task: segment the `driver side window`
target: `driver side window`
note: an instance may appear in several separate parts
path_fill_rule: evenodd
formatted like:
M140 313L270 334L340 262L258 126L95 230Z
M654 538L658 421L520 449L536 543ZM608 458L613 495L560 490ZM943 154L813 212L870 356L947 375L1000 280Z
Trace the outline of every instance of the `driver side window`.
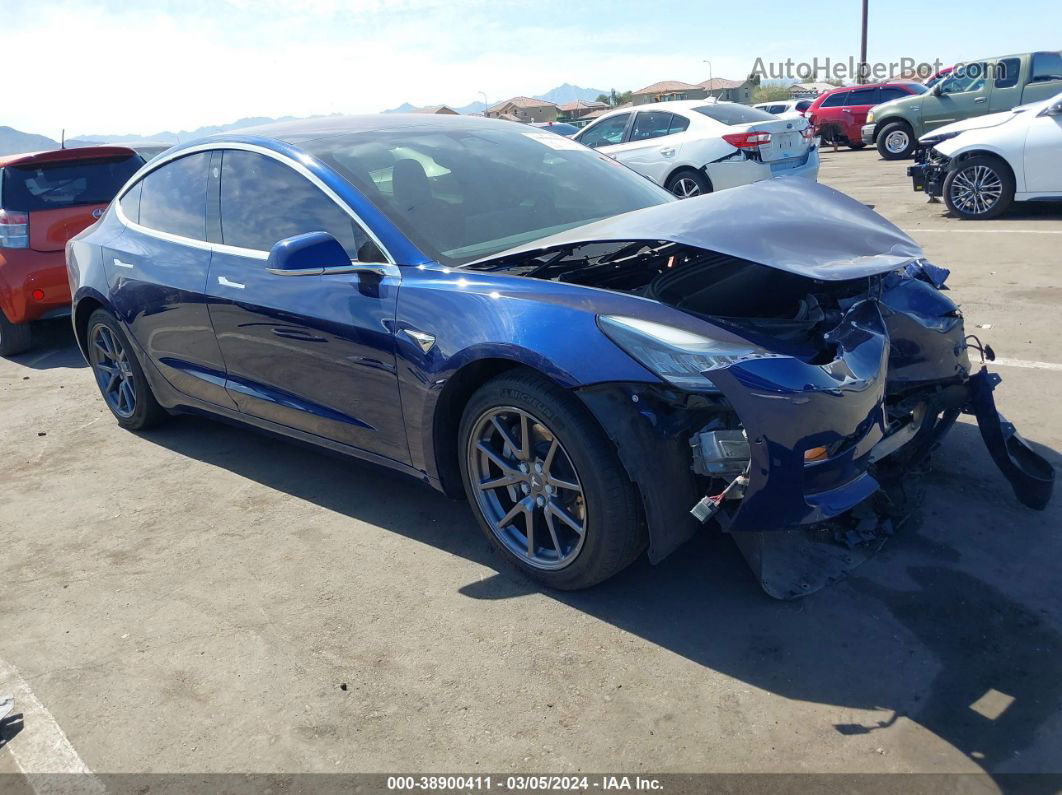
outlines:
M326 231L336 238L353 261L384 261L383 255L361 227L331 199L307 179L283 163L264 155L242 150L225 150L222 159L220 198L221 241L226 245L268 252L275 243L288 237L315 231Z
M950 95L964 93L971 93L980 91L985 87L987 70L986 64L976 63L959 67L941 84L940 93Z
M621 143L631 113L623 113L595 123L587 128L583 134L579 136L578 141L590 148Z

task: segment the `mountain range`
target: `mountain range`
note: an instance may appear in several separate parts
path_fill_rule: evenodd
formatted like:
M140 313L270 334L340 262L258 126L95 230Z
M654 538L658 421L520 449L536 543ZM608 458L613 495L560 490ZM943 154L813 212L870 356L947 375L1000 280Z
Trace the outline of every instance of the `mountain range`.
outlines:
M305 117L284 116L279 118L267 117L249 117L227 124L201 127L193 130L163 131L148 135L141 134L83 135L64 141L67 148L104 143L130 143L141 142L174 143L215 133L250 127L277 121L287 121ZM47 136L23 132L7 126L0 126L0 155L46 150L59 148L60 142ZM606 92L598 89L584 88L566 83L534 97L559 104L580 100L593 100L599 95ZM460 113L482 113L483 101L477 101L460 106L448 105ZM404 103L383 113L408 112L416 108L409 103Z
M592 101L602 94L606 94L609 92L591 88L584 88L571 84L565 83L539 95L533 95L533 98L544 100L558 104L562 104L579 100ZM431 103L435 104L444 104L461 114L476 113L482 113L484 103L480 101L476 101L460 106L447 103ZM399 113L415 111L418 106L406 102L394 108L384 110L383 113ZM491 100L490 105L503 100Z

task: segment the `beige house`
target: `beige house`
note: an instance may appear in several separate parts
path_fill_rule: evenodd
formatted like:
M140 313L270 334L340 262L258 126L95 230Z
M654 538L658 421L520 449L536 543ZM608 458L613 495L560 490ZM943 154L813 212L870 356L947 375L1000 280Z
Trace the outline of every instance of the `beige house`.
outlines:
M459 113L446 105L436 105L417 108L410 111L411 113L426 114L453 115L459 115Z
M714 78L698 84L705 91L707 96L711 96L723 101L751 104L753 86L749 80L738 81L721 78Z
M809 83L799 83L793 84L790 88L790 94L794 97L803 97L816 96L827 91L831 91L839 86L823 82L811 82Z
M557 105L552 102L525 97L515 97L496 104L487 109L487 117L530 123L547 122L556 121L559 110Z
M668 80L661 81L632 92L632 100L634 105L639 105L665 101L691 99L704 99L707 95L706 90L700 85L685 83L681 81Z
M582 118L593 112L608 109L608 105L604 103L596 101L590 101L578 100L573 102L561 104L557 106L560 117L565 120L572 120Z

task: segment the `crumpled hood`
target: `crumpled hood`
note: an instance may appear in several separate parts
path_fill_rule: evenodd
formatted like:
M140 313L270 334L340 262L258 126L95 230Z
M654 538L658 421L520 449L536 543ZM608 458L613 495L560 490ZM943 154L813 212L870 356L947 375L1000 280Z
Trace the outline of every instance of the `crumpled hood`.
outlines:
M894 271L923 256L921 248L903 231L861 203L836 190L798 177L780 177L699 197L669 202L597 221L478 260L473 265L525 253L598 242L666 241L713 251L820 280L841 281Z

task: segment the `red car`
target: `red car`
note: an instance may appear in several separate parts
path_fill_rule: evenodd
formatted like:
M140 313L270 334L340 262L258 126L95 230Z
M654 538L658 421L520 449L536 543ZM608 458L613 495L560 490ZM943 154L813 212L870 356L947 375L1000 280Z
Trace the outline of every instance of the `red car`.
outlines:
M865 145L861 138L861 128L865 124L868 111L876 105L912 94L925 93L925 87L913 81L898 81L841 87L818 96L805 114L813 126L816 134L827 140L843 143L853 149L862 149Z
M30 322L69 313L71 298L65 264L65 245L69 239L94 223L124 183L145 161L134 150L123 146L94 146L0 157L0 357L25 351L31 344Z

